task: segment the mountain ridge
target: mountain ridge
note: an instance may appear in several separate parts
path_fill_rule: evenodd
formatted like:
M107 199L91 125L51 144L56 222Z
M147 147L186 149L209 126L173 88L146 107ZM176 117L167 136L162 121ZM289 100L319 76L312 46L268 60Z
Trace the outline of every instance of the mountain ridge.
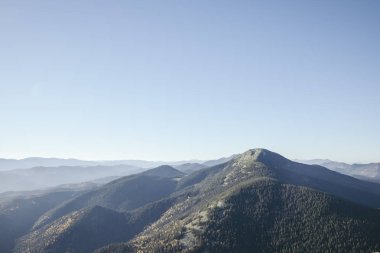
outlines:
M219 171L218 169L219 177L212 176L211 181L206 181L206 185L200 186L201 196L198 200L192 200L192 198L173 206L156 222L149 227L141 234L127 244L121 244L121 246L113 245L101 249L96 252L135 252L139 251L156 252L166 251L167 252L202 252L206 251L215 252L253 252L247 251L247 248L224 248L204 245L211 245L207 242L202 242L202 238L212 238L212 235L202 236L202 234L212 233L207 230L209 217L215 212L220 213L225 213L224 208L227 206L228 196L233 196L244 189L253 185L283 185L276 177L283 181L282 174L278 175L276 173L283 171L289 171L288 164L296 166L291 169L297 173L300 169L297 164L279 155L264 149L253 149L244 153L236 159L229 162ZM335 221L340 224L343 234L332 238L342 241L348 240L351 236L356 237L356 233L352 234L348 229L344 230L344 225ZM319 238L306 245L307 246L297 243L295 247L316 247L323 238ZM327 194L322 192L313 190L310 194L317 199L317 195L323 198L331 198ZM305 189L309 189L309 187L301 186L295 186L296 192L302 196ZM366 212L373 213L378 221L380 214L378 211L370 208L365 208ZM366 247L366 238L360 237L360 247ZM332 202L343 201L342 203L351 203L332 196ZM268 250L279 250L279 248L265 248L263 245L262 251L258 250L259 253ZM223 242L230 237L225 237L211 242L215 243ZM374 249L378 249L377 238L372 242ZM269 160L272 169L265 168L262 163L268 163ZM307 168L310 169L320 170L321 167L311 166ZM361 206L357 204L347 204L357 208L361 209ZM221 188L225 187L225 191L215 191L217 187ZM225 231L222 229L213 230L214 237L217 231ZM291 245L284 245L288 250L292 249ZM330 172L334 175L347 177L334 172ZM240 240L239 243L232 243L232 245L238 245L244 242ZM328 243L329 247L335 242L330 240ZM249 248L258 247L249 243ZM335 217L335 211L333 211L330 217ZM212 167L204 170L207 171L213 171ZM351 216L347 216L347 221L351 221ZM378 231L380 227L371 228ZM331 227L330 233L336 229ZM235 179L240 178L239 184ZM320 232L316 228L314 233ZM282 187L286 188L287 182ZM337 247L345 247L350 249L343 245ZM359 215L360 211L354 214ZM184 216L188 218L179 218ZM261 245L265 242L261 241Z

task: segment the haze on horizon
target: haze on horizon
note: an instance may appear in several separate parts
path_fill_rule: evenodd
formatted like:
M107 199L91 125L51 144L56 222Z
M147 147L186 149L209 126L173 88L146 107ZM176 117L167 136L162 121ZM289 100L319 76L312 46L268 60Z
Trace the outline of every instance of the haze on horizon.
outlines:
M46 157L73 158L89 160L111 160L128 159L161 160L215 159L258 147L266 148L291 158L306 159L323 158L350 163L380 161L380 136L379 132L380 90L380 1L373 0L307 1L221 1L195 1L79 1L1 1L0 6L0 28L2 32L0 43L0 158Z

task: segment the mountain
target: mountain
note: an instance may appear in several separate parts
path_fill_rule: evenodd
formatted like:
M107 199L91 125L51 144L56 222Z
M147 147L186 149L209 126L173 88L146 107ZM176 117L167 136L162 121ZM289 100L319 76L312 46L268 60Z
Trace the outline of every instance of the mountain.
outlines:
M380 163L358 164L350 164L339 162L323 159L315 159L313 160L297 160L300 162L307 164L314 164L319 165L338 172L344 174L352 176L361 179L371 181L380 182Z
M74 211L84 208L92 207L96 205L118 211L125 211L135 209L149 203L160 199L167 196L174 191L177 183L174 179L184 174L168 166L160 166L160 167L135 175L123 177L106 184L94 190L86 192L74 199L64 203L44 214L44 216L35 224L34 228L38 228L62 216ZM160 176L157 175L161 172L165 173Z
M155 222L128 243L108 245L96 252L298 252L330 252L334 251L351 252L374 251L380 249L380 211L370 207L380 207L379 186L336 173L319 166L311 166L293 162L267 150L258 149L248 151L223 165L195 172L198 175L190 175L194 184L187 186L189 197L184 200L179 200ZM357 196L368 196L365 202Z
M362 179L366 179L372 181L380 182L380 163L371 163L367 164L352 164L352 172L353 170L352 176Z
M236 157L236 155L232 155L232 156L220 158L215 160L210 160L203 163L203 165L207 166L208 167L214 166L225 163L231 160L235 157Z
M177 169L174 168L168 165L163 165L156 168L145 171L142 173L141 174L141 175L154 176L165 178L180 178L184 176L185 174Z
M94 161L89 161L74 159L48 158L33 157L28 158L20 159L6 159L0 158L0 171L7 171L17 169L29 169L35 167L78 167L101 166L112 166L127 165L129 166L147 169L150 168L154 168L163 165L168 165L175 166L187 163L200 163L205 162L200 160L178 161L156 161L134 160L116 160Z
M142 171L143 169L129 165L103 166L98 165L96 166L71 166L49 167L34 167L30 169L25 169L6 171L0 172L0 192L13 191L20 191L33 190L56 186L64 184L71 184L85 182L108 177L117 176L119 177Z
M141 173L120 178L104 185L77 193L73 196L60 202L28 222L28 230L11 239L16 242L13 252L33 253L52 252L57 253L116 252L367 252L380 251L380 185L360 180L332 171L320 166L296 163L266 149L253 149L215 166L200 169L188 175L170 166L161 166ZM12 225L8 222L6 229L12 229ZM11 251L0 251L6 253Z
M34 224L31 229L32 232L25 235L19 239L14 252L89 252L108 243L130 239L136 234L141 231L146 224L153 221L152 217L158 218L165 209L163 205L154 205L155 201L164 199L176 190L177 180L183 173L169 166L162 166L134 175L123 177L102 186L94 190L84 192L76 197L69 200L44 213ZM144 204L150 208L139 210ZM158 216L150 213L158 210Z
M197 163L184 163L186 164L182 164L174 167L176 168L176 169L183 172L187 174L190 174L195 171L206 168L207 166L203 164Z
M75 184L105 178L118 177L140 172L144 170L159 166L170 165L187 174L197 170L208 166L197 160L189 161L176 161L168 162L154 161L132 160L98 161L85 161L74 159L42 158L28 158L20 160L8 159L0 159L0 193L10 191L24 191L42 189L65 184ZM231 158L220 158L222 159L208 161L204 163L214 165L223 163Z
M187 163L200 163L204 161L198 160L178 161L156 161L136 160L118 160L116 161L103 161L102 164L107 165L114 165L125 164L142 168L146 168L145 169L158 167L164 165L176 166Z
M351 172L352 166L353 165L345 163L334 161L327 159L314 159L310 160L294 160L297 162L312 165L319 165L338 172L344 174L348 175L352 175L352 170Z
M98 163L94 161L86 161L75 159L69 159L51 158L29 157L31 158L19 159L20 160L14 159L4 159L0 158L0 171L6 170L21 169L26 169L34 167L48 167L71 166L91 166L98 165Z

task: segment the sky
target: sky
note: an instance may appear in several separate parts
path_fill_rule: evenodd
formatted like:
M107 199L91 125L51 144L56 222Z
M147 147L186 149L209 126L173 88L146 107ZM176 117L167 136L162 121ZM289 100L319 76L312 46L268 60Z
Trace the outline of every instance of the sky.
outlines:
M194 0L132 1L38 0L0 1L0 158L22 158L31 156L73 158L96 160L131 159L164 160L211 159L238 153L257 147L266 148L288 157L301 159L324 158L347 162L380 162L380 0L321 0L257 1L251 0L225 1Z

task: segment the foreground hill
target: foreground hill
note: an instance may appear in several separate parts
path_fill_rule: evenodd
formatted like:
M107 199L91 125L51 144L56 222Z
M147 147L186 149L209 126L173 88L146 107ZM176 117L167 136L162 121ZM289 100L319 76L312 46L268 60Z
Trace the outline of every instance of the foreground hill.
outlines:
M42 229L37 230L29 236L21 238L14 251L19 252L91 252L95 248L111 242L128 239L128 235L132 232L125 228L129 226L129 217L125 214L98 206L88 208L84 208L71 213L56 220L49 225Z
M46 212L62 202L77 196L78 192L74 191L62 191L58 190L51 192L43 193L24 197L18 196L0 200L0 252L11 252L12 248L14 247L16 238L17 238L29 232L34 223Z
M223 164L197 170L188 175L169 166L163 166L134 175L121 178L94 189L85 191L56 205L41 215L24 235L19 237L13 252L26 253L52 252L56 253L117 252L367 252L380 250L380 194L380 185L363 181L331 171L323 167L296 163L270 151L261 149L254 149L237 156Z

